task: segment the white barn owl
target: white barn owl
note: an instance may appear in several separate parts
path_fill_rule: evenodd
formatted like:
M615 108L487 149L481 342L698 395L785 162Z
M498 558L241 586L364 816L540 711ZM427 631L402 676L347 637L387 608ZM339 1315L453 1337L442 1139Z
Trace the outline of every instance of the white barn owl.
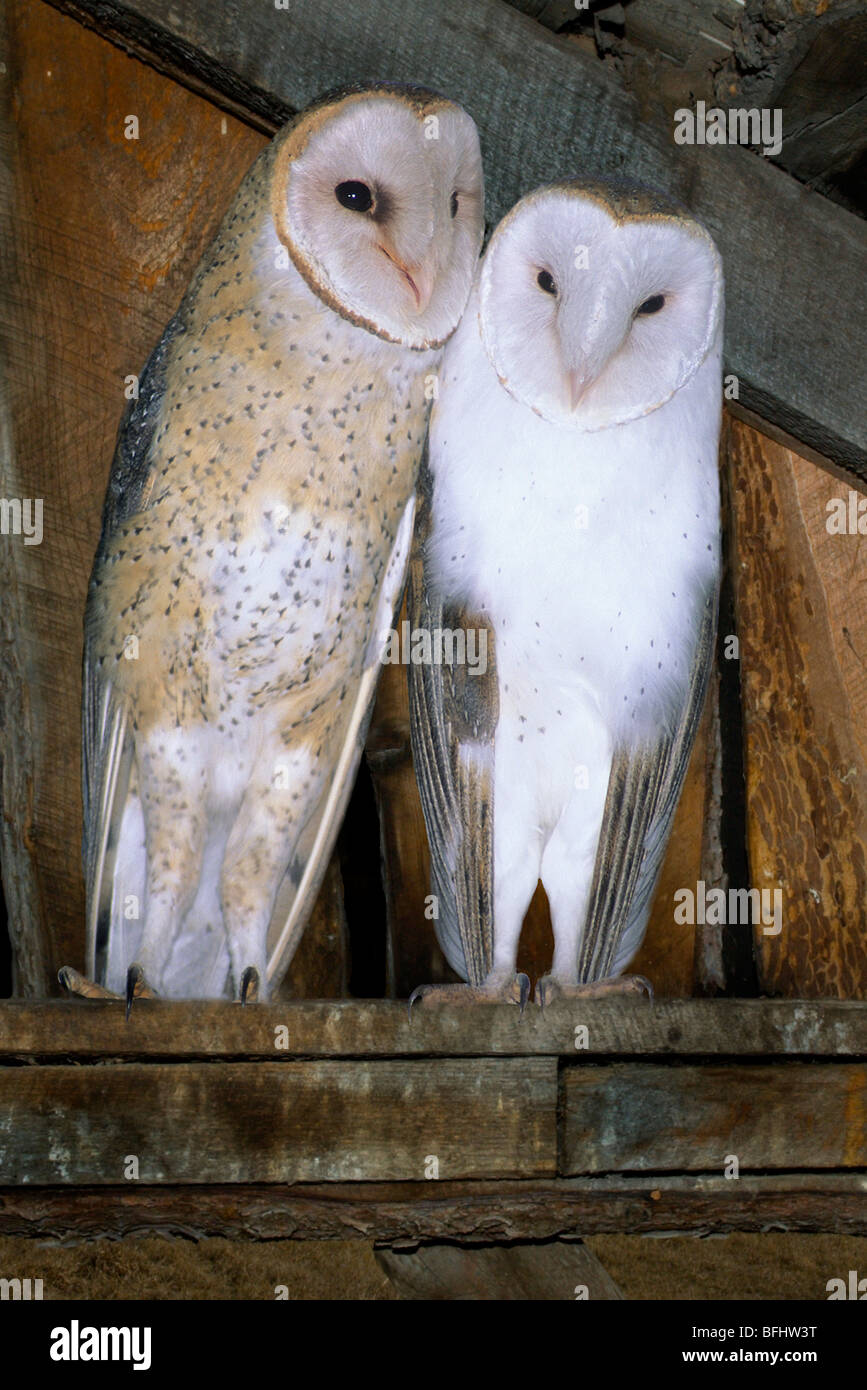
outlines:
M527 999L529 982L514 972L523 918L540 878L550 902L555 948L551 973L537 984L536 999L641 989L646 982L619 976L641 943L703 701L715 634L719 565L718 443L721 412L722 268L712 238L685 210L644 189L565 181L537 191L517 204L490 240L464 319L446 350L430 431L410 578L411 621L416 629L477 630L475 651L488 650L484 676L458 663L409 667L413 750L431 846L437 936L451 965L470 985L416 990L428 999Z
M471 118L456 104L425 90L385 85L343 92L310 108L274 139L250 170L141 379L140 394L121 425L87 605L84 665L84 775L89 981L66 969L63 982L85 994L157 992L172 997L266 996L285 972L309 914L336 836L362 749L379 667L380 645L402 590L412 533L415 483L427 423L430 377L467 301L483 231L483 184L478 136Z

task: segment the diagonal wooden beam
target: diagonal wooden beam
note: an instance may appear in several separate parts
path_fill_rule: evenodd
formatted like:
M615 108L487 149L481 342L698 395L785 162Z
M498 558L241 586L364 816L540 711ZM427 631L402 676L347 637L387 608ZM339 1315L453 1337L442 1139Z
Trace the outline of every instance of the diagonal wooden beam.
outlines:
M809 191L753 152L725 146L677 147L667 121L642 119L638 106L607 67L498 0L367 0L361 5L329 0L215 6L196 0L175 7L170 0L51 0L62 10L267 129L326 89L371 77L418 82L440 89L465 104L482 130L491 220L499 219L517 197L539 184L569 174L633 177L665 189L688 204L710 226L723 251L728 285L726 349L727 369L739 379L740 404L867 481L867 400L862 388L863 363L867 360L867 317L856 301L867 276L867 229L860 219Z

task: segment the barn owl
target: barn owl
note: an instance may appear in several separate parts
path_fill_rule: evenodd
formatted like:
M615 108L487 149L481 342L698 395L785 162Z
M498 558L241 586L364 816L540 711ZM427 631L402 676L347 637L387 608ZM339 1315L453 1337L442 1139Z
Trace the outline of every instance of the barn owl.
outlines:
M456 662L409 667L412 745L431 847L437 934L447 959L469 985L420 989L426 1002L472 999L527 1001L530 981L515 972L521 923L540 878L548 895L555 943L551 972L536 984L535 1000L644 989L639 977L618 977L640 945L703 701L715 634L719 565L718 443L721 411L722 268L716 248L703 226L659 194L630 187L563 181L520 201L493 234L460 326L446 349L420 482L419 516L410 569L411 622L419 629L452 633L452 649L487 651L484 675Z
M88 894L88 980L66 968L63 983L88 994L152 992L171 997L265 997L288 967L332 850L362 748L379 666L379 646L403 587L413 524L415 482L427 423L431 375L467 301L481 245L484 197L479 142L473 121L458 105L424 90L383 84L327 97L280 132L251 168L141 378L139 396L121 425L87 603L84 663L85 862Z

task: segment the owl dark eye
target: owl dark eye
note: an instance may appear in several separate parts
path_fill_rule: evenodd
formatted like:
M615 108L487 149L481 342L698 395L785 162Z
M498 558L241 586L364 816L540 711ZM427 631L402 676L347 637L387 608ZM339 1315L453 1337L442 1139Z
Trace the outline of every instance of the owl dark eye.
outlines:
M339 203L347 209L360 212L367 212L373 207L373 196L369 187L361 181L346 181L337 185L335 189L335 195Z
M537 283L544 292L551 295L557 295L557 286L551 274L545 270L541 270L537 277Z
M664 295L658 294L649 298L640 305L636 311L636 315L654 314L663 308L665 301Z
M450 213L452 218L456 217L458 210L458 196L457 192L453 192L451 196L450 205Z

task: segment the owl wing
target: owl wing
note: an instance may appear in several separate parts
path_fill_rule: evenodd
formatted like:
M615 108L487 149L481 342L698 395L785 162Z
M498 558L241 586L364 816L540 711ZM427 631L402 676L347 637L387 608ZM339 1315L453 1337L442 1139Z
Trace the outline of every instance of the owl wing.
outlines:
M615 748L603 816L586 919L587 925L579 950L577 979L581 984L605 979L624 967L641 943L702 710L714 653L718 591L716 585L706 597L692 665L687 697L673 732L637 754L634 749Z
M383 577L361 677L336 767L323 804L312 817L300 847L300 860L305 864L285 918L274 940L273 927L268 952L268 978L273 988L279 983L288 968L313 906L327 868L349 799L368 730L385 648L403 595L412 540L416 498L413 494L405 506Z
M83 800L84 804L83 856L86 891L86 971L93 978L104 984L110 944L115 861L120 837L120 823L127 800L133 757L133 742L125 703L119 699L111 680L101 675L94 660L91 610L89 604L85 619L83 658L82 747ZM122 522L146 505L154 481L150 453L165 386L165 364L170 345L183 328L182 310L170 321L139 378L138 397L130 403L121 422L104 505L101 535L93 570L101 564L108 543Z
M470 985L481 986L493 963L493 745L499 711L493 628L483 618L441 598L426 580L425 548L431 526L432 477L424 455L419 480L419 512L410 565L409 610L411 629L433 633L440 629L487 629L487 666L484 674L472 674L466 664L410 663L409 670L411 744L431 852L431 885L437 900L436 934L449 962Z

